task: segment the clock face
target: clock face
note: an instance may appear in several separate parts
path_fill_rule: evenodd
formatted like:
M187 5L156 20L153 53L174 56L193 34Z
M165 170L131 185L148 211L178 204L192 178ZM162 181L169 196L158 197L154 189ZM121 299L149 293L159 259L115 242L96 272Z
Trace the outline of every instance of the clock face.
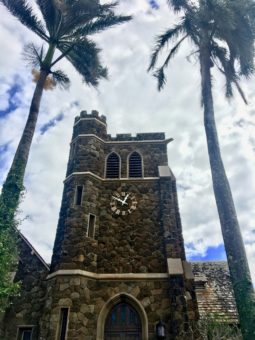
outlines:
M110 203L112 214L117 215L124 216L132 213L137 207L137 202L136 197L132 193L121 191L120 192L116 191L112 194Z

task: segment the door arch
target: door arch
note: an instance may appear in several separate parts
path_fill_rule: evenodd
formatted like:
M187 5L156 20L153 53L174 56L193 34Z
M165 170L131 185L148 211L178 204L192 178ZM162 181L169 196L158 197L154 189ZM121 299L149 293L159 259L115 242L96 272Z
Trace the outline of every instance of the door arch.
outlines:
M106 319L104 334L104 340L141 340L142 336L142 330L140 316L133 306L125 302L120 302L111 309Z
M146 313L142 305L136 298L129 294L125 293L121 293L114 296L107 301L101 310L97 322L97 340L123 340L148 340L148 322ZM125 318L127 325L121 329L119 337L113 336L117 334L118 329L116 325L115 326L109 321L111 317L115 317L117 313L122 313L127 315L127 321L125 316ZM118 315L119 321L121 321L121 314ZM131 321L128 326L129 320ZM108 337L110 333L111 337ZM113 315L115 312L115 316Z

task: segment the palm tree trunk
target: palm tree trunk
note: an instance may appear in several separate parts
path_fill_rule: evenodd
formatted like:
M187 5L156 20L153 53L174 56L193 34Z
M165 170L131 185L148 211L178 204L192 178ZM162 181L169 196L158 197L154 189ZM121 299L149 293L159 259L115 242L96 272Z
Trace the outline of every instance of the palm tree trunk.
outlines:
M41 68L40 73L32 99L28 117L23 133L16 151L13 162L10 169L5 182L4 182L0 199L1 224L8 220L10 223L14 216L19 203L21 193L24 188L23 186L23 182L25 170L28 160L30 149L36 126L43 91L46 79L48 75L55 50L55 44L50 44Z
M237 307L239 315L241 329L244 340L248 340L255 339L255 296L243 241L237 217L230 187L225 171L221 156L214 115L214 110L212 92L212 88L210 68L210 52L209 45L205 43L200 46L200 65L201 69L202 97L204 108L204 123L206 134L208 151L211 169L214 193L216 202L224 241L231 278Z
M17 149L10 169L5 182L4 182L1 195L2 206L1 213L7 218L8 215L8 219L12 219L18 206L20 195L23 189L23 182L25 170L29 156L29 152L34 134L39 111L40 103L43 91L44 85L49 71L42 69L35 89L31 104L28 118L21 138Z

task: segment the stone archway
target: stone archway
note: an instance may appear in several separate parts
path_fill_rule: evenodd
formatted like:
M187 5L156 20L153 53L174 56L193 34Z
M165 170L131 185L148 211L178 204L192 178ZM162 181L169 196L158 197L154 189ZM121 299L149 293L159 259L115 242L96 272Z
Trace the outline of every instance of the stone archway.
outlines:
M140 340L148 340L148 322L147 317L145 311L143 307L137 299L130 295L125 293L121 293L111 298L103 307L99 315L97 326L97 340L125 339ZM112 316L117 318L114 326L111 322L110 319ZM120 323L121 321L121 316L123 319L123 323L122 328ZM120 313L125 313L125 322L124 319L124 314L122 317Z

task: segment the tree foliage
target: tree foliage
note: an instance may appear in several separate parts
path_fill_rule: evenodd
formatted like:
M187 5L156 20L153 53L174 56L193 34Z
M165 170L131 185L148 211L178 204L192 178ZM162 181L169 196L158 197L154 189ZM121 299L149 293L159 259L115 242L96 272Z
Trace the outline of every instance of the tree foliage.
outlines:
M178 11L182 8L183 10L179 23L162 34L157 37L155 46L152 55L148 71L154 70L154 75L158 81L158 89L162 90L166 82L165 70L180 48L185 40L193 43L194 49L190 54L194 57L199 56L202 40L206 33L208 41L208 50L210 55L211 67L215 66L225 76L225 93L227 98L233 97L233 92L232 87L235 86L245 102L246 102L244 94L239 85L240 76L250 77L254 70L253 57L254 59L254 23L252 18L255 13L255 4L250 1L212 0L202 0L195 4L192 2L180 0L168 0L169 5ZM165 50L167 50L167 56L160 67L156 67L159 55Z

